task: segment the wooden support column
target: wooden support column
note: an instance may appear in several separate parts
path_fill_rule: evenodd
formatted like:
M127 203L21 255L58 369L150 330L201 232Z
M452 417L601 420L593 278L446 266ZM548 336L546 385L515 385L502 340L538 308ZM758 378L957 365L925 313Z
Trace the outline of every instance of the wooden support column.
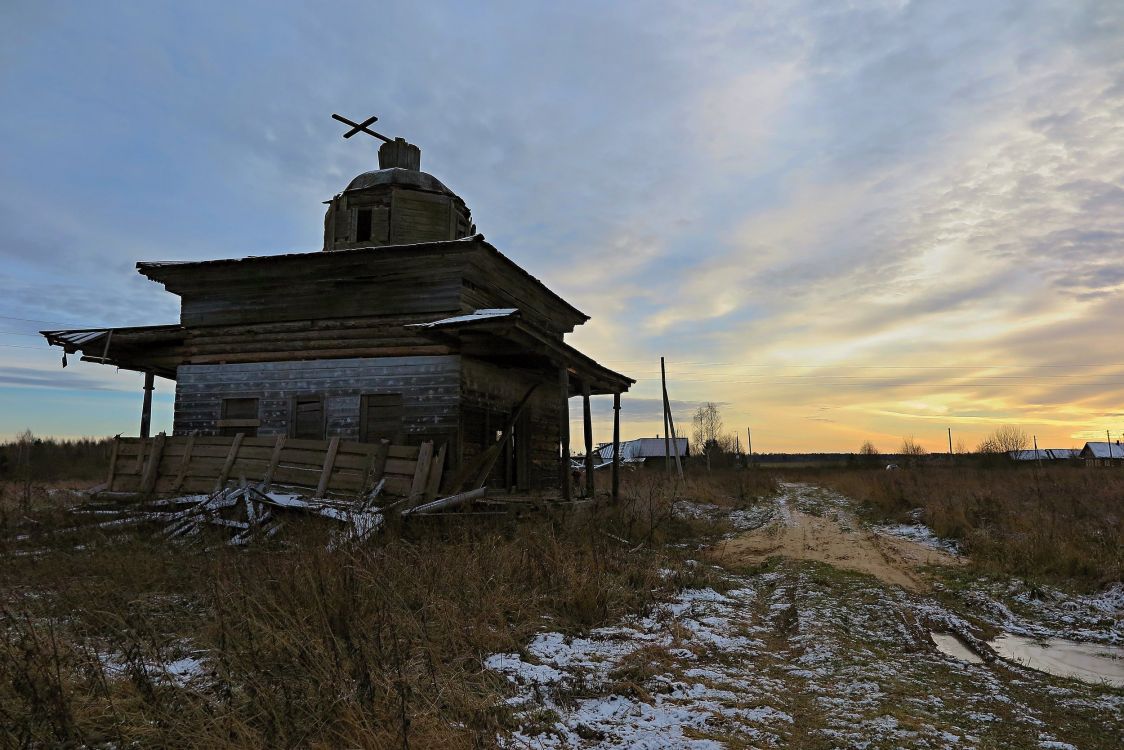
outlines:
M140 437L147 438L150 436L152 393L154 389L154 374L151 372L146 372L144 382L144 392L140 428Z
M587 497L593 498L595 486L594 479L594 470L592 424L591 418L590 389L588 382L583 382L582 388L584 431L585 463L585 492Z
M615 391L614 395L613 414L613 454L611 472L611 495L613 502L617 502L619 499L620 436L619 432L620 420L620 393Z
M561 446L560 455L560 481L563 499L567 501L571 500L570 438L569 431L569 409L568 405L569 391L569 377L566 368L562 367L559 371L560 403L559 425Z
M113 440L112 450L110 458L108 476L106 483L106 491L113 491L113 485L117 464L118 454L120 442L120 437L116 436Z

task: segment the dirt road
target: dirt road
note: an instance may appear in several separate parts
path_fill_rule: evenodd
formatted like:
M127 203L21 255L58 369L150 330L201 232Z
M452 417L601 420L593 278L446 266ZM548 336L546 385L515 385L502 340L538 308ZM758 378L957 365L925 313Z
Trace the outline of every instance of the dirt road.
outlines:
M775 555L793 559L823 562L835 567L872 575L890 584L899 585L911 591L923 591L929 588L920 571L925 565L962 565L964 560L945 551L917 542L864 528L845 505L838 502L833 495L813 486L793 484L785 486L787 491L778 498L778 511L767 525L724 541L713 550L712 558L728 567L756 565Z
M725 512L743 530L710 553L727 566L720 586L687 590L645 614L582 634L543 632L520 653L492 654L484 664L509 679L514 692L507 705L519 719L522 728L503 744L513 748L785 748L805 750L864 748L1113 750L1124 745L1124 691L1053 677L1001 659L961 659L939 652L929 631L969 634L989 629L1117 642L1123 635L1115 598L1087 599L1001 582L975 581L967 588L950 574L960 562L930 537L927 544L897 538L891 529L862 528L848 499L809 485L787 485L778 497L747 511L695 508L710 515ZM769 561L750 570L744 564Z

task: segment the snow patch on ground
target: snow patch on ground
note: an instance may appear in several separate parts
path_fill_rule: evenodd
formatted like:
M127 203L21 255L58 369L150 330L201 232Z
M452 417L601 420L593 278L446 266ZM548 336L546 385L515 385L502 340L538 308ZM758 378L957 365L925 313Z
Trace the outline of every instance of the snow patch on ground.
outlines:
M983 584L960 594L954 611L937 599L863 577L824 577L814 568L784 559L765 573L726 576L727 590L686 589L648 613L579 635L542 632L522 652L490 655L484 665L506 677L513 691L508 703L518 729L499 741L508 747L573 748L651 748L786 747L798 733L820 736L832 747L977 748L998 723L1040 740L1041 747L1067 747L1047 731L1046 721L1025 697L1028 690L1064 706L1121 721L1124 697L1092 687L1058 685L1047 677L1001 661L970 664L937 651L926 628L957 634L968 646L986 652L975 625L956 612L970 612L973 621L1018 621L1038 627L1003 603L1021 592L986 592ZM746 511L741 522L753 529L793 517L795 512L851 517L845 498L805 485L786 485L779 495ZM1110 624L1122 593L1110 590L1077 605L1060 605L1050 611L1072 614L1072 607ZM678 512L695 517L735 518L736 511L698 503L678 503ZM907 538L933 543L934 538L913 526Z
M208 668L203 658L205 651L186 652L177 658L166 661L154 660L140 661L139 666L150 679L156 682L163 682L182 687L193 685L208 675ZM118 654L98 652L97 656L106 675L112 678L122 678L127 676L137 667Z
M876 533L902 538L935 549L955 555L961 554L955 541L940 538L928 527L923 524L917 523L915 524L905 524L878 526L871 528Z
M697 735L720 731L731 732L772 746L779 738L772 728L793 723L792 716L774 706L748 698L755 681L739 667L732 673L714 657L720 654L748 656L766 649L766 644L739 621L738 611L756 596L752 589L742 588L722 594L710 589L687 590L645 617L628 618L619 625L594 630L585 637L568 637L558 633L545 633L532 640L524 654L496 654L485 659L485 666L505 675L518 691L508 704L526 709L526 718L541 717L544 709L557 718L545 726L525 724L513 737L510 746L637 748L718 748L724 745Z

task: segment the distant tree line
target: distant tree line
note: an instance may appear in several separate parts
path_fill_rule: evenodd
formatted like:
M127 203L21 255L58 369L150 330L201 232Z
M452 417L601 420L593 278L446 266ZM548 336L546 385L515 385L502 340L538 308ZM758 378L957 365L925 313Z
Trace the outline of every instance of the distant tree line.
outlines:
M1025 431L1015 426L1003 425L985 437L976 447L975 453L983 455L1004 455L1017 451L1027 450L1031 445L1030 439ZM903 438L897 453L893 455L909 458L915 458L926 455L928 451L915 440L913 436ZM872 462L883 456L871 440L867 440L861 445L857 456ZM958 441L955 451L958 455L970 453L963 441Z
M0 443L0 480L11 481L50 481L74 479L99 479L107 472L112 445L112 438L45 439L34 436L30 430L25 430L9 442Z

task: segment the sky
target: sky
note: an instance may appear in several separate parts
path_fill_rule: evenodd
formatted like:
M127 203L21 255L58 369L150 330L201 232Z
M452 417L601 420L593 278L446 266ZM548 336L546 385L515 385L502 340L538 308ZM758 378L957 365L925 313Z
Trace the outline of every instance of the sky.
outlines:
M344 140L330 113L379 117L378 129L420 145L423 167L463 197L487 240L592 317L566 340L638 382L622 400L623 437L660 434L659 357L667 359L669 397L681 435L700 403L715 402L730 432L752 429L754 451L855 451L866 439L888 453L910 436L932 451L948 450L948 434L969 449L999 425L1018 425L1045 447L1069 447L1124 431L1124 8L1118 1L762 2L220 2L69 3L6 0L0 14L0 440L27 428L40 435L136 434L142 376L72 359L68 368L35 332L43 328L175 323L179 299L135 273L137 260L187 260L319 250L325 201L378 162L373 139ZM170 430L174 384L158 378L153 427ZM610 400L594 397L595 438L611 436Z

